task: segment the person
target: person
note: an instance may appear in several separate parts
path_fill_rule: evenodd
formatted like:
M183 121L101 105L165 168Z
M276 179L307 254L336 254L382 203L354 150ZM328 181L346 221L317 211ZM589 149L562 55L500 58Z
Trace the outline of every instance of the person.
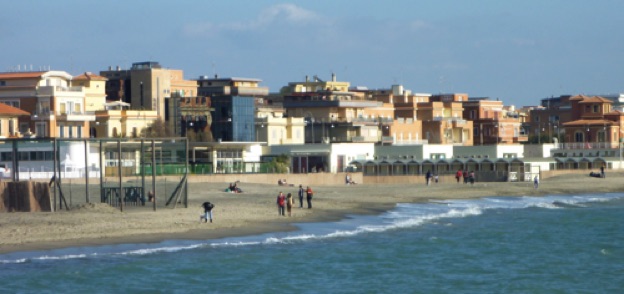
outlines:
M465 170L462 172L463 180L464 184L467 184L468 182L468 172L469 171Z
M282 179L278 179L278 185L281 186L283 185Z
M537 175L534 177L534 189L538 189L539 183L539 179Z
M213 204L210 202L205 202L201 205L204 209L204 215L202 216L200 216L200 221L203 220L207 223L209 219L211 224L213 222L212 211L213 207L214 209L214 204Z
M301 184L300 184L298 193L300 205L300 208L303 208L303 199L305 192L305 191Z
M294 201L291 193L288 193L287 196L287 200L286 205L287 203L287 208L288 216L291 217L291 213L293 205L294 205Z
M600 172L601 178L605 178L606 177L605 172L605 165L603 164L600 168Z
M313 193L312 189L308 186L307 185L306 193L307 197L308 209L312 209L312 203Z
M426 182L427 186L429 186L431 181L432 175L430 170L428 170L426 174Z
M457 172L455 177L456 177L457 184L458 183L460 183L460 178L461 178L463 174L461 169L460 168Z
M474 185L475 179L475 175L474 171L471 171L469 175L469 180L471 185Z
M276 201L278 208L278 215L286 216L285 215L285 198L284 194L280 191L277 197L277 201Z
M351 182L350 174L348 173L347 172L345 179L346 184L349 185Z

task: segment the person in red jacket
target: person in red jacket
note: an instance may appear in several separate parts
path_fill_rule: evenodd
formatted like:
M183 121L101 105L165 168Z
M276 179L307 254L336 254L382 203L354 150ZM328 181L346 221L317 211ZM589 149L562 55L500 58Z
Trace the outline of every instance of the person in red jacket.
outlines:
M285 204L286 200L284 194L280 191L277 197L277 201L276 201L278 208L278 215L286 216L285 215Z
M312 203L313 193L312 189L308 186L307 185L306 194L307 197L306 197L308 205L308 209L312 209Z

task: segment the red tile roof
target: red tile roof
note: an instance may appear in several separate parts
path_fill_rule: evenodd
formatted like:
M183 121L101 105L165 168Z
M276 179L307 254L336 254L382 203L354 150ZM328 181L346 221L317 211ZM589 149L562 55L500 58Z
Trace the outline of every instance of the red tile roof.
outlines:
M73 78L73 80L95 80L104 81L108 80L108 79L102 76L97 75L90 72L86 72L82 74Z
M600 126L611 125L615 125L615 122L608 120L598 119L594 120L582 119L580 120L572 121L561 124L564 126L594 126L598 125Z
M0 115L7 116L26 116L31 114L18 108L13 107L3 103L0 103Z
M16 79L33 78L39 78L46 73L45 71L41 71L39 72L6 72L0 73L0 80Z

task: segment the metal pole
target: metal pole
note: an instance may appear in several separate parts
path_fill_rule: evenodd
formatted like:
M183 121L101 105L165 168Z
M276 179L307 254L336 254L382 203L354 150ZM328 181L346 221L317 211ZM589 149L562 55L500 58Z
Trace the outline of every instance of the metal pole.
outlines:
M141 139L140 163L141 182L142 192L143 199L145 199L145 193L146 189L145 184L145 167L144 162L145 164L144 155L145 148L144 145L144 139Z
M155 190L156 186L155 167L155 142L156 141L152 140L152 182L153 202L153 210L156 211L156 192Z
M89 175L88 156L88 148L87 141L85 138L84 143L84 147L85 153L84 151L85 161L85 180L86 198L86 202L89 203L90 203L89 187Z
M118 167L119 187L120 207L120 211L122 211L123 213L124 199L122 183L122 176L121 171L122 173L121 160L121 139L117 139L118 159Z
M186 176L185 185L185 189L184 194L185 192L184 202L185 208L188 208L188 180L189 174L188 170L189 166L189 142L188 138L185 138L185 157L185 178Z

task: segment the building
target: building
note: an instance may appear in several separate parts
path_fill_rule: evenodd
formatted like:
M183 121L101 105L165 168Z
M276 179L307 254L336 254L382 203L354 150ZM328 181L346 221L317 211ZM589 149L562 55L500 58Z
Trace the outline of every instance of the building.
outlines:
M22 135L26 136L30 135L29 133L21 134L17 131L18 121L19 117L30 116L30 113L3 103L0 103L0 138L9 138L18 137Z
M107 71L100 71L100 75L108 79L106 83L106 93L108 101L120 101L129 103L129 109L136 110L147 110L156 111L159 118L166 122L171 129L179 130L180 116L175 107L177 101L170 99L171 98L193 97L197 95L197 82L183 79L183 71L181 70L163 68L158 62L150 61L133 63L130 69L122 70L118 65L114 70L111 66Z
M39 71L35 72L10 72L0 73L0 102L4 103L23 110L31 114L31 117L21 117L18 128L20 133L31 133L34 129L36 137L85 138L89 136L88 129L90 122L95 120L95 116L86 112L85 105L85 98L87 94L84 86L72 86L72 76L65 71Z
M509 144L525 142L529 139L522 126L522 121L523 117L517 112L513 106L508 107L504 106L502 101L497 100L495 101L484 98L461 102L463 106L463 118L473 122L473 141L475 145L502 144Z
M215 75L214 79L207 76L200 76L197 81L198 89L198 95L210 97L212 109L213 108L211 129L213 138L218 141L233 142L252 142L256 141L256 99L262 98L268 96L269 88L259 86L261 79L235 77L227 78L220 78Z

